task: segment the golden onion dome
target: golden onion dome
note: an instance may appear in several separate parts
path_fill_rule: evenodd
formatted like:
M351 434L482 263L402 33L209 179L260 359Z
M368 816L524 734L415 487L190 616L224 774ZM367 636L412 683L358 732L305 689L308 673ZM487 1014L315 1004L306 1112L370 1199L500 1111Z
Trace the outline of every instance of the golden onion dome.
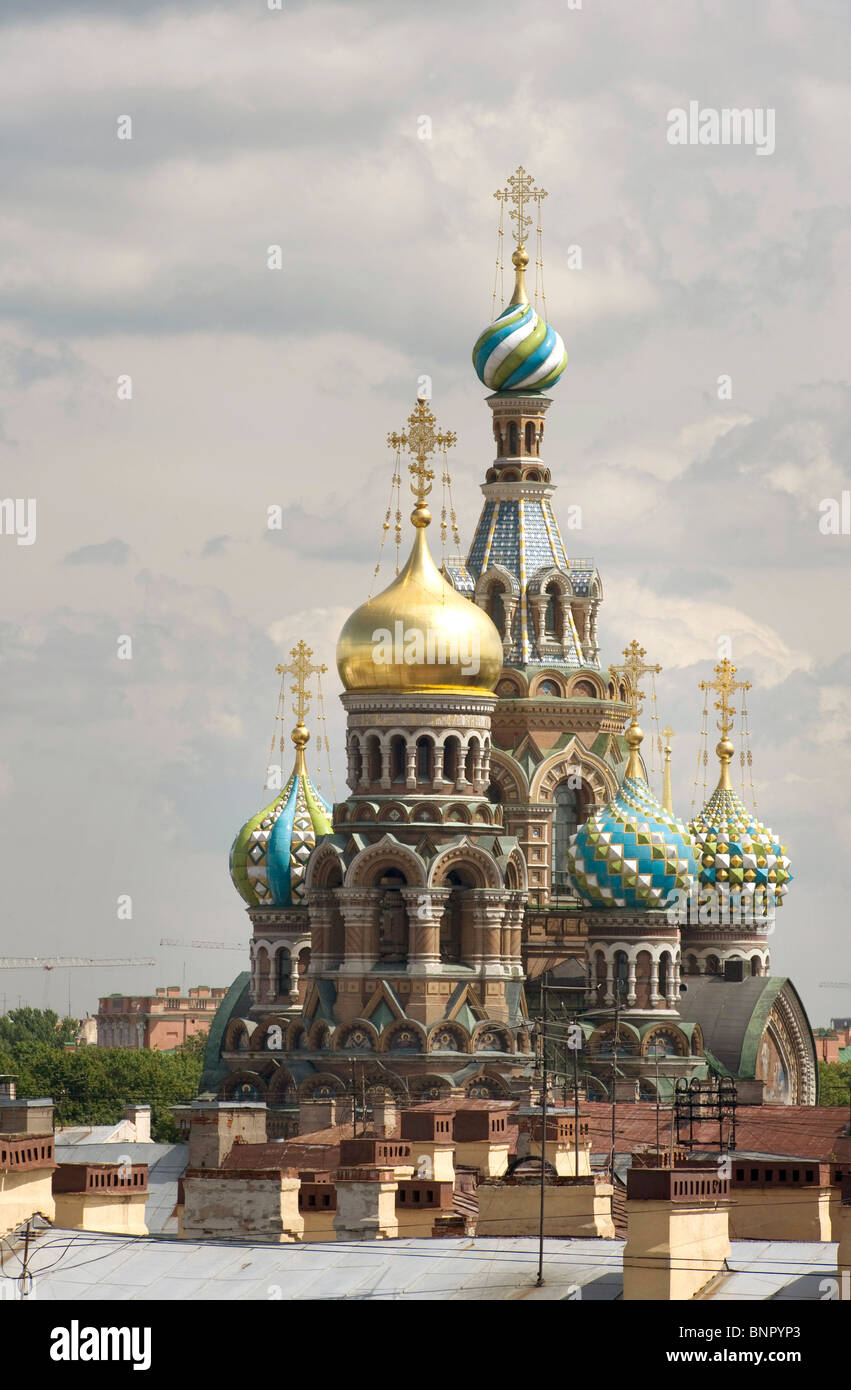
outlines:
M432 558L425 535L431 513L421 497L411 517L415 530L414 544L405 567L385 590L359 607L346 621L337 643L337 667L347 691L410 692L462 691L493 694L503 663L503 645L497 629L486 613L469 599L458 593L445 579Z

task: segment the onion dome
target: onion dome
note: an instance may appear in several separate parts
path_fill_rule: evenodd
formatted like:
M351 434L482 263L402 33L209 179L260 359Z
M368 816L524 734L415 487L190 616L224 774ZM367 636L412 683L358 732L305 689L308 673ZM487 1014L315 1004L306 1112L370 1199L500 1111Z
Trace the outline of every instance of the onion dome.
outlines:
M581 899L591 907L604 908L654 909L667 906L674 891L689 892L698 871L695 846L688 828L657 801L646 784L638 752L643 735L634 718L626 734L630 755L624 780L609 804L593 814L571 838L567 852L567 869Z
M247 822L238 833L230 852L230 873L236 889L249 906L293 907L304 904L304 876L307 862L318 838L332 832L331 811L314 787L306 771L303 751L310 735L304 725L299 723L291 736L297 748L294 769L284 789L276 799Z
M411 518L415 531L414 544L405 567L385 590L359 607L347 620L337 642L337 667L345 690L389 693L450 692L493 694L503 663L503 643L495 625L485 611L449 584L432 559L425 533L432 516L424 500L429 487L424 450L432 452L434 419L424 401L419 401L409 421L411 437L403 436L405 443L420 450L419 465L410 467L417 480L417 502Z
M557 383L567 366L567 354L562 337L535 310L527 298L523 275L529 259L524 247L517 247L512 258L516 271L516 282L514 294L508 306L480 335L473 350L473 361L477 375L485 386L496 392L515 392L544 391Z
M723 900L731 893L753 898L756 903L771 900L780 907L792 877L789 871L790 862L783 845L773 831L762 824L747 810L732 788L729 773L729 764L735 748L724 736L716 748L722 766L719 784L701 812L691 823L690 828L698 845L699 859L699 885Z

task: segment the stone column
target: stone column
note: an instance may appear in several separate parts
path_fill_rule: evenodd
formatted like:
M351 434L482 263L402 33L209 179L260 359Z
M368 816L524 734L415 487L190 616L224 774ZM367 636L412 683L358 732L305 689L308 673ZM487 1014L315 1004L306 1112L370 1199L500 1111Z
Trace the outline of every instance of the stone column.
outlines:
M417 769L416 762L417 756L416 741L409 739L406 744L406 790L411 791L416 791L417 783Z
M464 962L478 971L481 976L501 978L508 972L504 970L501 949L501 934L507 906L511 895L508 891L475 889L471 892L470 897L473 932L473 958Z
M340 966L340 973L351 974L360 974L371 969L377 960L378 948L378 913L382 890L378 888L349 887L333 890L345 923L345 946L344 959Z
M450 889L428 889L420 887L411 887L400 890L407 909L409 939L407 973L417 975L440 973L440 922L450 893Z
M443 774L444 754L444 746L441 744L436 744L434 750L433 777L433 785L435 790L439 791L447 784Z
M537 644L539 647L543 645L545 638L545 629L546 609L547 599L545 595L530 596L533 609L534 624Z
M310 891L308 898L308 911L311 933L311 959L308 975L314 977L338 961L331 959L330 949L332 925L335 902L333 891L326 889Z
M513 643L513 637L512 633L514 616L517 606L518 600L510 595L503 592L501 595L505 614L505 634L503 641L504 655L508 654Z
M636 960L633 954L628 960L627 1004L630 1007L634 1006L636 1001Z
M604 1003L608 1006L613 1004L614 1000L614 969L613 958L610 956L606 958L606 983L604 997Z
M655 1009L658 1005L661 999L658 988L659 982L659 963L657 959L651 956L650 982L650 1007Z
M390 739L386 736L381 747L381 773L380 784L383 790L387 790L391 789L390 761Z

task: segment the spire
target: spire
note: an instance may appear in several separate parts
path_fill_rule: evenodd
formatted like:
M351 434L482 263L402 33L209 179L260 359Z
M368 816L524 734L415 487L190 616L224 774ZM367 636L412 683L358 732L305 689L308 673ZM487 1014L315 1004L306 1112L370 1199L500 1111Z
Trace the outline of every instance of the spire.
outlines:
M699 688L703 691L713 690L721 697L713 703L720 714L720 719L715 722L722 736L715 749L720 763L720 775L716 790L721 791L732 791L729 765L735 749L728 736L733 727L733 718L736 713L735 707L730 704L730 696L737 690L747 691L751 689L751 683L746 681L736 681L734 678L737 668L726 657L714 668L716 680L699 682Z
M290 736L296 749L296 757L294 771L296 776L306 774L304 750L310 738L310 734L304 722L311 696L307 688L307 682L310 676L324 674L327 670L326 665L313 665L310 660L314 652L301 639L297 646L292 649L290 654L293 659L289 664L279 664L276 668L277 673L283 676L294 675L296 683L291 687L291 693L297 697L293 709L297 722Z
M669 725L662 730L662 736L665 742L663 747L664 761L662 803L665 810L673 815L673 808L671 778L671 753L670 740L675 734Z
M427 461L438 449L445 451L456 443L457 437L453 431L435 431L436 419L423 398L418 398L415 408L408 418L408 430L402 433L392 432L387 435L388 445L397 449L406 448L411 456L409 467L412 479L411 488L417 502L411 517L414 527L420 530L429 525L432 516L425 500L432 489L434 474Z
M526 245L533 218L525 211L530 204L536 204L540 224L540 204L548 196L547 191L536 187L532 178L521 165L509 178L505 187L496 191L493 196L503 205L511 203L510 218L514 223L513 234L515 241L515 249L512 256L512 263L515 269L515 286L509 306L529 305L525 282L525 271L529 261Z
M638 715L641 710L645 696L638 683L642 675L650 673L656 674L662 671L661 665L645 663L643 659L646 655L646 650L634 639L624 651L624 663L610 667L613 674L625 676L627 681L627 700L631 713L631 722L625 733L626 741L630 750L625 778L644 779L639 750L643 737L643 733L638 724Z

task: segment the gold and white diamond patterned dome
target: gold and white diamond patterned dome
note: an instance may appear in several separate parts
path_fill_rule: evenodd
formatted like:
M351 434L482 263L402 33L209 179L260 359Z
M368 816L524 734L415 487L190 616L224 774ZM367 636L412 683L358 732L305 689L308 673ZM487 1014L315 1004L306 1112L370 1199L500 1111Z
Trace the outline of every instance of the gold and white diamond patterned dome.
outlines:
M716 748L721 767L719 783L701 812L691 823L690 828L698 845L699 861L699 885L703 899L728 900L732 893L761 907L782 906L791 878L790 861L778 836L747 810L732 788L729 769L735 746L723 736Z
M425 462L430 453L455 437L434 433L435 420L426 402L420 399L408 421L408 431L399 437L418 460L410 465L416 502L411 518L416 535L407 563L387 588L357 608L346 621L337 643L337 667L345 690L390 693L424 693L446 691L492 695L503 665L503 641L488 614L447 582L432 558L425 533L432 517L425 500L431 484Z

